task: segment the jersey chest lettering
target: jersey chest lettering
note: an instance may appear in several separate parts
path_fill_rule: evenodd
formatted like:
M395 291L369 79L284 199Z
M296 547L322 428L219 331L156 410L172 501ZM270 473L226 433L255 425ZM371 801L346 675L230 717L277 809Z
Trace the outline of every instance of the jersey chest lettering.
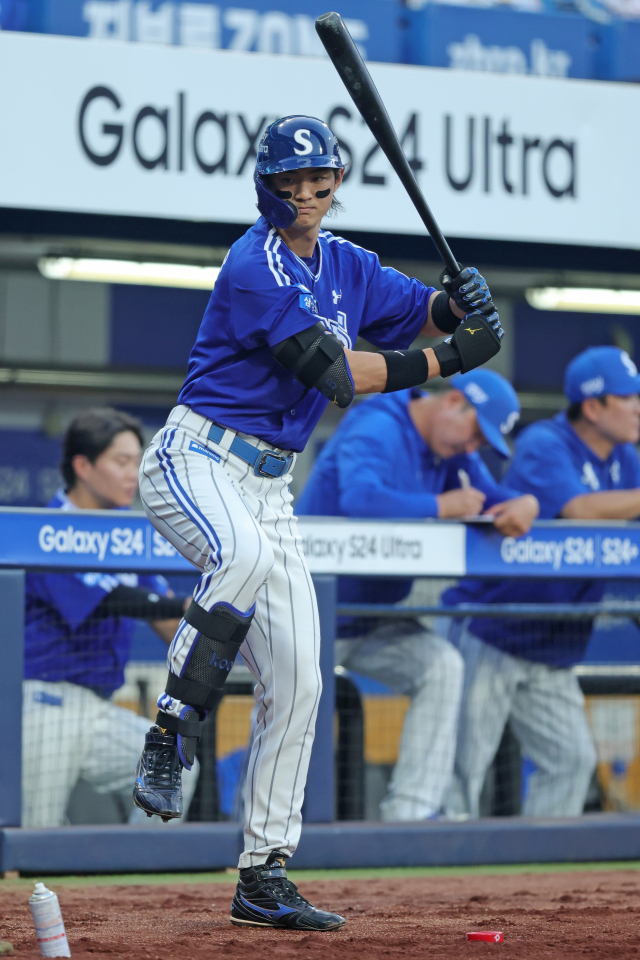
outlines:
M348 349L352 349L357 336L364 305L364 287L361 291L358 284L352 285L343 284L341 278L337 276L330 257L325 255L321 275L314 282L309 276L301 277L299 267L296 271L296 278L301 281L297 284L303 292L300 296L300 306L318 318L343 344Z

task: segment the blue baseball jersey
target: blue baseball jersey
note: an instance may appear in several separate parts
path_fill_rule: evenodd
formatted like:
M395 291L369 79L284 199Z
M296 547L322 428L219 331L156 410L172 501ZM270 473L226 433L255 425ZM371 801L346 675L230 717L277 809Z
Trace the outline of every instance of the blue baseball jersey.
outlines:
M434 454L419 434L409 414L409 403L412 398L426 395L416 389L375 396L363 401L347 414L320 454L297 504L298 514L385 519L406 519L438 517L437 494L461 487L461 470L468 476L471 485L486 494L486 508L520 495L516 490L496 482L477 453L460 455L444 460ZM338 596L342 603L394 603L406 598L414 580L406 578L381 579L345 577L339 579ZM372 621L343 619L338 627L340 636L354 636L371 628Z
M53 682L66 681L91 688L102 696L108 697L124 683L124 668L129 656L135 621L129 618L119 617L92 618L92 614L108 594L121 584L131 587L145 587L161 595L166 595L169 583L162 577L131 574L88 573L70 574L44 574L28 573L26 577L25 644L25 679L39 679ZM63 492L59 491L47 506L69 511L77 509Z
M581 440L563 412L552 419L535 423L523 431L517 439L514 458L504 481L537 497L540 504L540 519L558 518L566 503L577 496L604 491L640 488L640 461L633 444L617 445L606 460L602 460ZM590 621L511 620L478 618L471 622L471 631L483 640L512 655L555 666L570 666L583 658L592 630ZM465 602L506 603L567 603L600 602L607 586L603 580L529 579L504 582L465 580L443 594L443 602L449 606Z
M269 222L263 217L231 248L219 274L190 356L187 377L177 400L215 422L259 438L286 450L301 452L328 402L316 389L308 390L274 360L271 350L277 344L321 320L350 350L359 335L382 349L403 349L410 345L426 323L429 297L435 290L390 268L381 266L375 254L321 230L314 258L302 259L290 250Z

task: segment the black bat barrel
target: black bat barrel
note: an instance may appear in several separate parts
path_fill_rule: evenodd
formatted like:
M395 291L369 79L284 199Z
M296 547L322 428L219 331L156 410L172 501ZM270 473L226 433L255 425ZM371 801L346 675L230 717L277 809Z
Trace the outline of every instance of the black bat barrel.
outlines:
M451 276L455 276L459 270L459 266L430 209L420 189L403 151L398 137L377 89L359 52L340 15L334 11L320 16L315 23L317 33L354 103L402 182L435 245Z

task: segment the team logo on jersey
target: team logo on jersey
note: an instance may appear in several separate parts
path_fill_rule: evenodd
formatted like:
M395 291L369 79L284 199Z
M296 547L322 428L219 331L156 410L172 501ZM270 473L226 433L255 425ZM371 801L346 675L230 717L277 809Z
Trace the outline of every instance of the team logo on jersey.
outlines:
M588 461L583 464L583 471L580 480L584 485L589 487L593 490L596 491L600 489L600 483L591 462Z
M336 320L329 319L324 317L320 318L325 325L343 344L348 349L352 349L352 341L347 330L347 317L346 312L338 311Z
M334 290L332 290L332 294L334 306L335 305L339 304L338 303L342 298L342 291L337 292Z
M300 308L314 315L319 315L319 310L317 300L312 294L308 293L299 294L299 304Z
M619 485L621 480L621 471L620 462L616 460L611 464L610 471L610 476L612 481L614 485Z

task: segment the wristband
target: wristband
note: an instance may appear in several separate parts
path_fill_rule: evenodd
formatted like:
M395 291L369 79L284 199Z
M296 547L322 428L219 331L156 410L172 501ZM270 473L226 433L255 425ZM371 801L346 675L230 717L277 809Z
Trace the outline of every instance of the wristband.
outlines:
M462 367L460 355L451 342L446 341L437 345L433 348L440 367L440 377L448 377L460 372Z
M428 379L429 371L428 361L425 352L419 349L404 351L381 351L387 366L387 381L383 393L394 392L422 384Z
M441 291L432 301L431 314L431 318L435 326L443 333L452 334L462 321L462 318L458 317L451 308L449 294Z

